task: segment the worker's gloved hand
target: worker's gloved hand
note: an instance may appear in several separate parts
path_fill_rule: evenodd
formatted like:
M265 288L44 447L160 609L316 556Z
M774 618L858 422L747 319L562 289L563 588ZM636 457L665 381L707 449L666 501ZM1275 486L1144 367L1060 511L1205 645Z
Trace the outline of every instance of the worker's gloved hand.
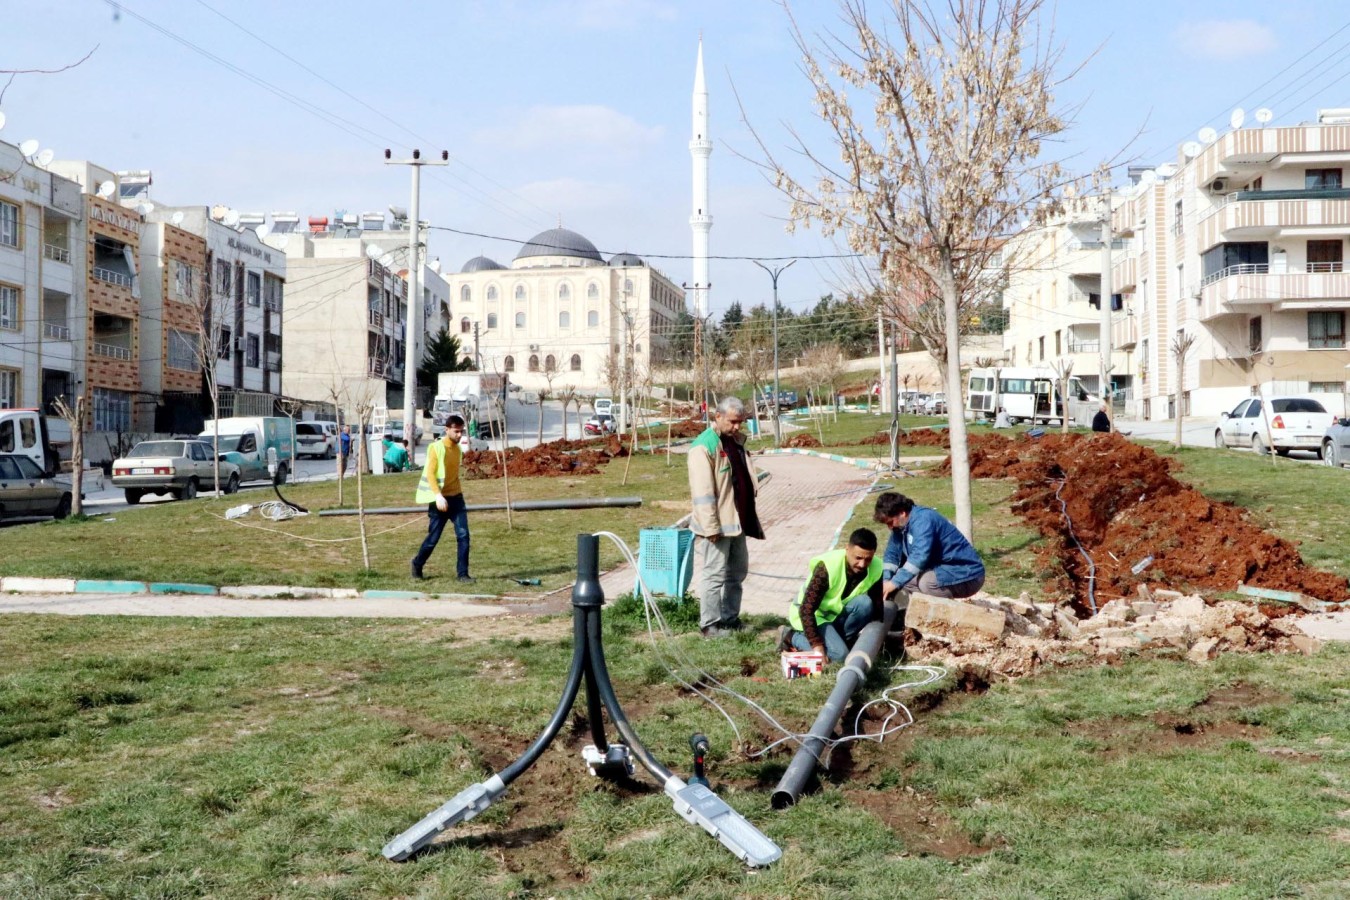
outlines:
M436 508L441 512L446 512L448 509L448 504L444 496L437 496L435 499Z

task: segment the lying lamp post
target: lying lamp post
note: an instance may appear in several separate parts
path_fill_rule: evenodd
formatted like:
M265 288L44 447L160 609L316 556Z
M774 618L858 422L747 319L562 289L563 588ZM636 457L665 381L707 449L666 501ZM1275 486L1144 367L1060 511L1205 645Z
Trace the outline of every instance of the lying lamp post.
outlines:
M583 748L583 757L594 774L609 777L623 777L633 774L632 755L636 757L672 799L675 811L686 820L700 826L750 867L765 867L781 857L782 849L703 784L686 783L653 757L641 742L620 707L607 671L601 640L601 608L605 600L598 576L598 536L579 534L577 578L573 591L574 625L574 651L562 697L543 733L517 760L487 780L468 787L386 845L382 853L392 861L404 861L426 846L441 831L477 816L504 794L508 785L530 767L556 737L574 705L584 677L588 720L595 744ZM601 711L606 711L625 743L607 743Z

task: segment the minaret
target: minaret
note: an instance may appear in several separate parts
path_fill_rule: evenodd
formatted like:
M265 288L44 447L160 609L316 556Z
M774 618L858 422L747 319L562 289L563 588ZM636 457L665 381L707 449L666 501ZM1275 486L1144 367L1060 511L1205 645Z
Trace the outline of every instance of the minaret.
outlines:
M709 267L708 263L709 245L709 233L712 226L708 197L708 161L713 149L708 130L708 98L703 65L702 43L700 37L692 101L692 138L689 144L692 161L692 213L690 220L692 235L694 314L699 319L708 314Z

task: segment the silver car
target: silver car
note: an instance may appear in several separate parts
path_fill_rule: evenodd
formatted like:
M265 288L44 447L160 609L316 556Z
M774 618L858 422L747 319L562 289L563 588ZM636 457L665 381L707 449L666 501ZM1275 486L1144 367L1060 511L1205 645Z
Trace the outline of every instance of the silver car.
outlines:
M70 487L45 476L41 469L28 456L16 454L0 454L0 519L50 516L61 520L70 514L72 505L72 493Z
M196 440L157 440L140 442L124 457L114 461L112 479L114 485L124 489L126 502L137 505L146 493L170 493L178 500L194 498L202 486L213 490L215 465L210 444ZM222 491L228 495L238 491L241 477L239 466L222 459L219 463Z
M1325 464L1332 467L1340 467L1350 462L1350 418L1340 417L1325 432L1322 445L1322 459Z

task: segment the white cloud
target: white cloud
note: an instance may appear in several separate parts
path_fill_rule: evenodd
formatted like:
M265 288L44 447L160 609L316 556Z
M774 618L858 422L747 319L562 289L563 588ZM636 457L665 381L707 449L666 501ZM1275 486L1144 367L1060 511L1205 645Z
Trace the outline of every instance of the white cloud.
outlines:
M1208 19L1180 23L1173 31L1172 38L1184 51L1203 58L1222 60L1233 60L1267 53L1276 48L1278 42L1272 28L1250 19L1219 20Z
M530 154L547 151L552 155L589 155L599 152L610 158L625 158L657 144L663 139L664 129L660 126L646 126L626 115L604 105L568 105L564 106L535 106L524 111L511 121L478 129L472 136L473 140L491 152L498 155L504 152Z

